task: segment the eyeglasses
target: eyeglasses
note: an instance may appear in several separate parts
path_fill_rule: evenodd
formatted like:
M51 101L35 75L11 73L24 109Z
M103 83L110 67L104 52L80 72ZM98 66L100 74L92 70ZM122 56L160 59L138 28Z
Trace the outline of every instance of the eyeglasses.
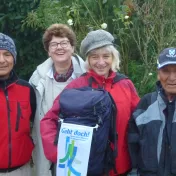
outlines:
M53 42L49 44L49 48L53 50L57 49L57 48L59 44L62 48L66 48L68 46L69 42L70 41L63 41L59 43L55 42Z

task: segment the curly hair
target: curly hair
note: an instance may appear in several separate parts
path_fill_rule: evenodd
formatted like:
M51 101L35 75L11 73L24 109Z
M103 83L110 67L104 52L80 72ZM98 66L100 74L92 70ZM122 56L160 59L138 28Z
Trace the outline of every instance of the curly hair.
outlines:
M55 23L57 24L53 24L47 28L43 36L43 42L44 48L47 52L49 48L49 44L52 39L53 36L58 37L67 37L70 42L71 46L76 46L76 36L72 29L66 25L64 24L59 24Z

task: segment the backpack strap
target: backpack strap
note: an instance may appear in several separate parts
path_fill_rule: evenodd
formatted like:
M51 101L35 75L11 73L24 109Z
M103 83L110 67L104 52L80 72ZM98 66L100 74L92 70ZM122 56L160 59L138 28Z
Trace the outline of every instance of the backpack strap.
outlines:
M112 127L111 136L112 134L111 139L111 141L114 145L113 156L114 164L113 169L115 174L117 174L115 159L116 159L118 152L117 144L118 136L116 125L116 122L117 112L118 114L116 104L111 94L109 92L110 99L111 97L112 105L113 112L112 117L114 118L112 118L113 120L111 122L111 129ZM123 74L122 74L118 72L116 72L116 75L113 80L113 84L114 84L120 81L120 80L127 79L129 78Z
M113 115L112 113L113 118L112 122L113 132L113 141L112 141L114 144L114 158L116 158L118 150L117 152L117 144L118 136L116 128L116 123L117 109L115 102L110 93L109 94L110 98L111 96L111 100L113 103L112 102Z
M76 55L78 54L73 53L73 55L71 56L75 57L75 58L77 61L80 66L80 61L78 56Z
M112 115L111 126L110 130L112 128L111 134L111 138L110 140L114 145L113 156L114 164L113 169L115 174L117 174L116 166L115 162L116 156L117 158L118 150L117 145L118 135L116 125L117 109L115 102L111 94L109 93L108 92L110 99L111 97L112 105L112 110L113 108Z
M120 72L116 72L116 75L113 80L113 84L114 83L120 82L119 81L124 79L128 79L128 77L123 74L119 73Z
M89 87L92 87L93 82L96 82L96 80L92 77L91 76L88 80ZM101 89L101 87L98 83L98 89Z
M92 86L93 81L95 81L93 77L90 77L88 80L89 87L93 87Z
M58 122L58 128L54 141L54 145L57 146L58 142L59 135L60 131L61 123L62 123L60 119ZM59 118L62 119L63 119L63 114L61 113L59 113Z

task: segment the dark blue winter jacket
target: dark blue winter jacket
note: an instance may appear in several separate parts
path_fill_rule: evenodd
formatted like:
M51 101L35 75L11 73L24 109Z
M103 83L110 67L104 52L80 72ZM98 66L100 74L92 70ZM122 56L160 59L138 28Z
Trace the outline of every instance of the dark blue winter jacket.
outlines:
M168 101L159 81L157 84L157 91L147 94L141 99L129 122L128 139L129 150L133 168L138 168L139 174L142 176L176 176L176 107L175 99L171 102Z

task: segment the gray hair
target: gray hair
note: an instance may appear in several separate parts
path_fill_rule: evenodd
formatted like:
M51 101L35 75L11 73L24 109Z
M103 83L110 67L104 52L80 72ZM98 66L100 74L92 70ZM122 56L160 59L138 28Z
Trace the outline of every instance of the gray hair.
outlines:
M105 48L106 49L110 52L111 52L113 60L112 66L111 69L116 72L118 70L120 70L120 54L118 50L112 45L108 45L108 46L101 47L101 48ZM88 61L91 51L94 51L92 50L88 52L87 55L85 63L86 72L87 71L90 69L89 61ZM96 50L101 49L99 48L95 48L97 49L93 49Z

